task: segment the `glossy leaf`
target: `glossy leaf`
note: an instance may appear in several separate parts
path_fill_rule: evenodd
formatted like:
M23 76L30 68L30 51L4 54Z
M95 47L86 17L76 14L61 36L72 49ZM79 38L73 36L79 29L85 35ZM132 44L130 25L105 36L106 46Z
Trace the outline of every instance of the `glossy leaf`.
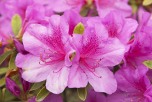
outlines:
M43 87L39 92L36 97L36 100L39 102L43 101L49 94L49 91L45 88L47 87Z
M14 34L17 35L18 35L18 34L20 30L22 25L22 21L21 17L17 14L15 14L12 18L11 23L12 29Z
M80 88L78 90L77 88L77 92L79 97L82 101L85 101L87 96L87 92L86 88Z

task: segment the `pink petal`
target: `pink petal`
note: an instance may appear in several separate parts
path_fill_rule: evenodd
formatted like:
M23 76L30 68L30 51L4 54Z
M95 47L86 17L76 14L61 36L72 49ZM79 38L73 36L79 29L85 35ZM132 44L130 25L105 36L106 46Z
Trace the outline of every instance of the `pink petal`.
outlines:
M43 37L45 34L45 36L49 36L48 34L49 32L46 27L39 24L34 24L30 25L24 34L23 38L23 42L25 49L26 50L35 55L40 55L40 53L44 52L44 50L48 48L48 45L47 45L42 41L43 40L39 38Z
M101 49L102 53L101 52L101 56L98 57L101 57L101 63L99 63L103 66L112 66L116 65L120 63L124 56L125 51L125 47L122 43L121 44L119 40L115 38L116 39L110 39L102 43L105 43L104 47Z
M82 70L81 68L80 70L80 67L76 65L73 65L71 69L70 68L70 72L68 82L68 87L71 88L77 88L86 87L86 86L88 82L87 76L86 75Z
M23 79L24 79L29 82L40 82L44 80L46 80L46 79L49 74L51 70L50 66L46 65L44 65L40 64L40 60L39 57L34 56L29 54L26 55L18 54L16 60L16 65L19 67L23 69L23 71L22 75Z
M108 94L111 94L115 92L117 88L117 83L115 78L114 77L113 73L107 68L103 68L99 67L100 68L96 68L94 72L87 72L89 82L92 86L96 92L104 92Z
M63 68L61 69L56 70L58 71L52 71L47 78L46 83L46 88L51 92L55 94L57 94L62 93L67 86L69 71L70 70L66 67L59 66Z

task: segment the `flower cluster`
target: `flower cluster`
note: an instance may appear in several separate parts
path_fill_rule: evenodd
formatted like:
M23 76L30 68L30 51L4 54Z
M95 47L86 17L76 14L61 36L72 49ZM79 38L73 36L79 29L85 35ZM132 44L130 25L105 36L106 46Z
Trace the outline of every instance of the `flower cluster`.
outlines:
M151 0L71 0L0 0L0 79L0 101L13 101L15 100L33 102L79 102L83 101L88 102L152 102L152 44L152 29L151 4L152 4Z

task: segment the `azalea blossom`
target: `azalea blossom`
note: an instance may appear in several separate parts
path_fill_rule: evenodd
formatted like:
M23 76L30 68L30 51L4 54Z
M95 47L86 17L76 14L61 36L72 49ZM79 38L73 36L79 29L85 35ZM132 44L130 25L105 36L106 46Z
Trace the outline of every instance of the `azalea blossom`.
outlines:
M24 34L23 39L23 44L25 48L25 50L29 52L29 54L24 55L20 53L18 54L16 59L16 63L18 67L22 68L23 72L22 75L23 79L24 79L29 82L40 82L46 80L46 87L49 91L54 93L57 94L63 92L63 91L67 86L69 71L70 66L71 66L69 58L70 53L72 53L72 50L69 45L69 36L68 31L69 27L65 21L60 16L54 15L49 19L48 24L43 25L41 24L32 24L29 26Z
M88 81L96 92L105 92L109 94L114 93L117 87L117 84L113 74L108 68L109 67L115 66L115 65L120 63L123 57L125 50L125 48L123 44L116 38L112 39L108 37L108 32L104 26L104 25L99 24L101 25L96 24L94 27L86 27L85 30L84 34L80 35L81 34L73 34L72 40L72 44L75 50L74 57L72 61L73 62L72 66L70 70L68 83L68 87L73 88L87 87L86 86L88 83Z
M11 24L12 17L17 14L21 17L22 21L22 34L26 28L27 24L28 23L39 22L44 19L44 18L46 15L49 16L53 14L52 10L50 9L46 6L43 5L49 4L46 2L40 3L40 0L37 1L33 0L28 0L24 1L20 0L1 0L0 3L0 26L1 24L0 29L0 35L3 39L2 40L3 45L7 44L10 39L11 41L13 37L14 39L14 35L12 31ZM42 16L39 16L40 15Z
M152 20L150 18L150 14L144 11L141 11L140 15L139 16L139 25L133 39L130 42L130 47L129 51L125 54L125 63L136 67L137 66L142 64L143 62L143 61L152 59L152 47L151 43L152 39L152 33L150 29L152 29L152 22L151 24Z
M123 15L117 12L113 11L114 12L111 12L106 16L103 18L100 17L92 18L91 19L88 23L89 25L93 25L93 24L97 23L101 24L100 23L104 24L104 25L108 31L108 34L110 38L118 38L124 45L128 45L129 42L133 34L136 30L138 25L137 21L131 18L129 18L123 17Z
M129 68L129 66L125 67L122 67L117 73L116 71L116 76L115 74L118 84L118 88L117 92L109 96L108 97L108 101L106 102L151 102L152 98L151 94L152 92L152 86L147 76L146 77L146 72L145 70L144 74L139 71L139 69L143 69L141 68L133 69ZM142 67L141 65L140 67Z
M70 9L75 9L79 12L82 7L83 10L83 6L86 6L91 8L92 7L96 8L100 17L104 17L108 14L113 11L117 11L121 12L122 15L126 17L126 16L130 16L132 12L132 11L131 7L126 3L129 3L125 0L58 0L54 1L52 0L50 1L54 2L51 6L54 11L59 12L63 12Z
M126 0L95 0L96 6L97 6L98 14L101 16L99 17L104 17L109 13L113 11L117 11L118 12L124 16L127 17L125 16L130 16L132 12L132 11L131 7L127 4Z

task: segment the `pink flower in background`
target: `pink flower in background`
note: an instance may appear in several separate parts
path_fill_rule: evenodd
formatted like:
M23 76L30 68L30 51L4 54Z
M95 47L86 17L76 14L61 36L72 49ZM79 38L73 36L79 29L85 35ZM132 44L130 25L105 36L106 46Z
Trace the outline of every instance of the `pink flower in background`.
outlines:
M10 22L7 18L1 17L0 18L0 36L2 44L3 45L7 44L8 42L8 40L10 40L12 35L12 31Z
M29 52L29 54L24 55L20 53L18 54L16 59L16 63L18 67L22 68L23 72L22 75L23 79L24 79L29 82L40 82L46 80L46 88L51 92L57 94L61 93L66 88L68 80L69 70L70 66L71 66L70 62L69 55L73 52L69 44L69 35L68 33L69 27L63 18L59 16L55 15L49 19L49 23L44 25L40 24L31 24L27 29L23 37L23 44L25 48L25 50Z
M123 17L123 15L117 12L113 11L114 12L111 12L106 16L103 18L98 17L90 18L92 19L88 21L90 22L86 22L90 25L88 26L91 26L97 23L100 24L102 23L106 28L108 30L108 34L110 38L118 38L123 44L127 45L129 41L130 40L132 35L136 30L138 25L137 21L131 18L127 18Z
M45 7L46 9L49 4L48 1L50 0L41 1L43 0L24 0L26 1L20 0L1 0L0 3L0 14L5 17L11 19L14 14L18 14L22 17L22 21L24 19L26 15L26 11L29 6L40 5Z
M137 21L131 18L126 18L122 16L123 15L117 12L112 12L110 13L109 13L106 17L102 19L102 23L105 25L108 30L109 37L114 38L116 37L117 38L124 44L127 44L128 43L130 39L132 34L136 31L138 25Z
M117 85L116 81L113 74L108 68L108 66L114 66L120 63L124 55L125 48L123 44L116 38L113 39L109 38L108 37L108 32L104 26L102 25L98 25L98 24L93 27L89 27L85 28L85 31L83 35L77 34L73 34L72 43L75 50L75 56L73 60L72 61L73 63L71 68L70 71L68 83L68 87L72 88L76 88L85 87L88 83L88 82L92 85L93 89L97 92L105 92L109 94L110 94L116 91Z
M56 12L63 12L67 10L78 8L80 11L80 9L86 2L85 1L87 0L50 0L50 2L53 2L52 5L50 4L52 6L49 6L53 8L51 9Z
M95 0L95 2L97 7L98 15L99 13L100 17L104 17L109 13L112 11L116 11L120 13L124 16L130 16L132 14L132 10L130 6L128 5L126 1L122 0Z
M132 12L132 8L126 3L129 3L125 0L54 0L56 1L52 0L50 1L54 2L51 6L53 10L53 11L58 12L63 12L70 9L75 9L79 12L81 8L85 5L87 5L91 7L90 3L91 1L92 5L94 5L95 8L97 8L98 14L101 16L99 17L104 17L112 11L117 11L121 12L122 15L126 17L127 16L131 16Z
M126 64L127 64L137 67L135 66L141 65L143 61L152 59L152 47L151 43L152 39L152 31L151 33L152 25L152 20L150 18L150 14L147 13L142 11L139 16L139 25L136 33L135 34L133 39L131 43L130 42L131 46L129 50L125 55Z
M26 28L26 27L29 23L38 22L40 23L44 18L46 16L51 16L53 14L52 10L48 8L48 2L44 1L46 2L40 3L43 1L39 0L38 1L30 0L24 0L26 1L18 0L1 0L0 3L0 16L1 14L0 19L0 35L2 38L2 44L4 45L8 43L8 39L9 40L14 37L14 35L12 31L11 24L11 20L12 18L15 14L19 14L22 19L22 34Z
M122 67L117 73L116 71L116 76L115 74L118 84L118 88L117 92L109 96L108 97L108 101L106 102L151 102L152 98L151 93L152 95L152 87L150 82L147 76L146 75L146 70L145 72L143 71L145 73L139 73L141 72L137 69L143 69L141 68L137 68L136 70L134 69L129 68L129 66L125 67ZM140 67L142 67L141 65Z

